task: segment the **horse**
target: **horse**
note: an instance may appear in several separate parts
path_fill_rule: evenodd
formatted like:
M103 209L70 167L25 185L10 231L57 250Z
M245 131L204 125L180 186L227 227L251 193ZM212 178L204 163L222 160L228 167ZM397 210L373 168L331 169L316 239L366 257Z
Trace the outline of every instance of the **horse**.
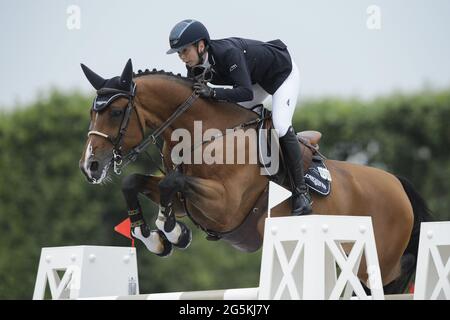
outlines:
M123 161L133 161L152 142L163 141L160 153L165 170L163 175L132 174L122 179L122 188L132 225L133 237L140 239L150 251L160 256L169 256L174 246L183 249L187 248L192 238L189 228L177 219L187 216L208 235L208 240L225 240L241 251L250 252L257 250L261 247L267 215L267 188L270 177L261 173L261 166L257 163L210 164L200 163L185 163L180 166L174 164L171 154L176 145L171 136L179 129L194 135L196 121L202 121L202 134L211 128L222 132L231 128L239 128L244 132L253 128L258 118L257 114L234 103L201 98L192 93L193 79L157 70L134 73L130 58L121 75L110 79L104 79L83 64L82 68L87 78L97 91L97 96L91 109L89 133L79 164L81 170L90 183L103 183L108 177L112 167L117 174ZM430 213L425 202L409 181L380 169L331 159L324 159L332 178L331 191L326 197L312 192L312 214L369 216L372 220L383 285L386 293L397 293L406 289L414 273L417 254L420 223L430 220ZM151 231L142 213L138 197L140 193L159 205L159 212L155 223L157 228ZM289 198L271 210L271 217L291 215ZM358 274L361 283L367 284L368 276L363 258ZM218 138L214 141L220 150L224 139ZM236 153L239 146L235 146L229 153ZM249 142L240 148L250 149Z

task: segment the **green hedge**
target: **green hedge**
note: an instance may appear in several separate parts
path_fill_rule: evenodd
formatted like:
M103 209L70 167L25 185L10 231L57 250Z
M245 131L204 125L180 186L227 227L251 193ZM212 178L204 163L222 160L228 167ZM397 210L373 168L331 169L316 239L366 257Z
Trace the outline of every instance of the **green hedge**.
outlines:
M111 184L104 186L95 186L87 184L78 167L78 161L83 149L87 130L91 98L77 93L62 93L55 91L24 108L1 113L0 130L0 260L0 299L29 299L32 295L41 246L94 245L129 245L129 241L113 232L113 227L125 218L125 204L121 195L119 178L115 178ZM420 92L409 95L395 95L366 102L350 99L327 99L305 102L296 112L294 125L297 130L315 129L323 132L321 150L328 158L358 160L410 178L425 198L438 219L449 220L450 159L449 154L450 130L448 124L450 117L450 90ZM184 290L198 290L258 286L260 253L248 254L239 253L223 243L206 241L203 234L188 221L195 233L191 247L184 251L176 250L170 258L162 259L146 252L145 247L137 242L141 292L158 292ZM153 172L141 159L137 164L129 167L123 175L133 172ZM144 210L150 222L154 219L157 206L143 199Z

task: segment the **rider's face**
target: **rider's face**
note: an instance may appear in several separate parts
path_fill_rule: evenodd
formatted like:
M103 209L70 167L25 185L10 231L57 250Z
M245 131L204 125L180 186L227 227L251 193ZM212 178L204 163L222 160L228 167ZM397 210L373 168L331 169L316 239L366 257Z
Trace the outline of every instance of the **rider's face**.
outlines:
M204 46L201 42L198 47L198 49L196 45L191 45L181 50L178 54L180 58L187 66L192 67L201 63L200 59L199 52L200 51L204 50Z

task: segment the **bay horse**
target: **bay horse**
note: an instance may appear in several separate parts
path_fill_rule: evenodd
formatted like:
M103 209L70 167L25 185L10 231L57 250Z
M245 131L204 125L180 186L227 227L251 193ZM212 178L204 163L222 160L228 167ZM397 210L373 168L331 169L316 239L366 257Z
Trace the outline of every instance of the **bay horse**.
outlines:
M172 252L172 245L182 249L187 247L191 240L191 233L185 224L174 219L188 215L194 223L207 233L209 240L225 240L238 249L246 252L258 250L262 243L265 220L267 216L267 195L268 176L262 175L258 164L214 164L197 163L175 166L170 154L175 145L171 135L180 128L193 135L195 121L202 121L202 132L211 129L225 130L241 124L254 124L258 114L233 103L199 98L192 91L193 80L164 72L148 71L134 75L130 58L121 75L110 79L104 79L82 64L82 69L90 82L97 91L97 96L91 109L91 119L87 141L79 163L82 171L90 183L102 183L106 181L111 167L119 174L121 161L134 158L159 136L164 142L161 153L165 170L165 175L132 174L123 179L122 188L132 225L133 236L143 241L147 248L157 255L166 256ZM371 216L373 225L383 285L386 293L396 293L405 289L415 270L420 222L430 220L430 214L424 201L408 181L376 168L334 160L324 160L332 177L330 194L325 197L312 192L313 214ZM142 194L161 206L156 221L157 229L151 230L144 219L138 198L138 194ZM290 202L287 200L271 210L272 217L290 215ZM363 260L358 275L362 283L367 283L366 269ZM215 139L220 147L225 139ZM236 147L226 152L238 152ZM240 125L244 132L250 129Z

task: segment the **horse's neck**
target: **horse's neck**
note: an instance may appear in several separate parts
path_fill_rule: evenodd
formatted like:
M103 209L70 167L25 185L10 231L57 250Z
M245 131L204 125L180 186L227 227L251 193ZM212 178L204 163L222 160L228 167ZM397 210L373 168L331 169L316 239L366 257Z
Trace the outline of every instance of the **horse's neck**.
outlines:
M258 116L255 113L248 110L233 103L212 101L210 100L200 100L197 105L199 106L196 110L195 107L190 110L196 119L202 120L205 124L207 128L213 128L221 130L230 129L250 120L254 119Z
M249 120L257 118L255 113L233 103L212 101L207 99L197 99L191 107L182 114L178 118L171 127L173 129L182 128L190 131L193 130L194 121L201 121L203 130L211 128L222 130L234 127ZM154 92L147 97L148 100L158 100L158 104L153 101L147 103L148 106L153 106L154 110L149 111L158 115L161 121L167 120L175 111L190 95L192 91L188 83L184 83L177 79L170 78L170 76L164 76L162 77L149 77L142 82L145 87L145 90Z

